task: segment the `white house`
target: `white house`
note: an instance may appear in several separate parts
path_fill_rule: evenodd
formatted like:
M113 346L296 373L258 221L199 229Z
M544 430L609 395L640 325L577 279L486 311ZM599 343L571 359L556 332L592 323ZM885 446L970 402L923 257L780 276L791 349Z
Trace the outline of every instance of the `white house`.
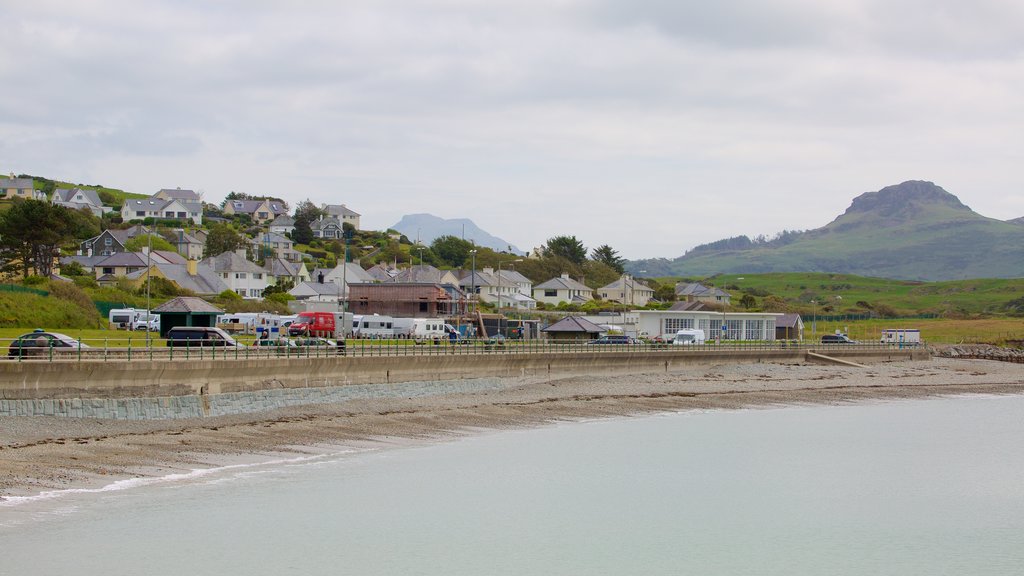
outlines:
M243 248L236 252L225 252L219 255L205 259L200 263L210 266L221 278L229 288L244 298L249 299L257 299L262 298L262 294L268 285L268 274L267 270L246 259Z
M112 210L111 208L103 205L96 191L87 189L75 188L69 189L56 189L51 198L51 204L63 206L73 210L82 209L87 209L97 217L101 217L104 213Z
M148 218L161 219L170 219L186 221L191 220L198 225L202 223L202 202L174 199L165 199L154 197L141 199L126 199L121 210L122 219L126 222Z
M328 216L336 218L341 224L348 223L352 225L356 230L360 230L360 215L347 207L343 204L339 205L325 205L321 206Z
M627 323L634 317L640 334L646 334L652 337L665 334L673 334L682 329L702 329L708 340L714 340L717 336L727 340L767 341L776 339L776 320L782 314L772 313L693 311L650 310L636 310L626 314Z
M654 298L654 290L641 281L635 279L631 276L624 274L617 280L609 284L598 289L597 292L604 300L617 302L633 306L646 306L649 301Z
M533 297L536 301L554 305L564 302L575 304L581 304L593 299L593 290L578 281L569 278L568 274L563 274L559 277L555 278L533 287Z

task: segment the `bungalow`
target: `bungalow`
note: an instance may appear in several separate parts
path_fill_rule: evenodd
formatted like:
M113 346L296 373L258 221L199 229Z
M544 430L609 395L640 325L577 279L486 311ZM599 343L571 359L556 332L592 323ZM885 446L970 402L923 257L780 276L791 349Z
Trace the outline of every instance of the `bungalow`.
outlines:
M162 189L152 196L153 198L157 198L165 200L178 200L190 202L201 202L201 196L192 190L177 188L174 189Z
M254 223L260 224L273 221L277 216L287 214L287 208L282 202L275 200L260 199L256 200L229 200L224 203L223 213L226 215L248 215Z
M360 215L345 206L345 204L337 205L331 205L323 204L322 208L328 216L339 220L341 224L348 223L352 225L356 231L360 229Z
M64 206L70 209L84 209L88 210L97 217L101 217L104 213L112 210L110 207L104 206L96 191L78 188L62 189L55 190L51 198L51 204Z
M624 274L617 280L597 290L602 299L640 307L645 306L654 296L654 290L641 281L637 280L630 276Z
M248 260L244 255L245 249L240 249L236 252L227 252L202 260L201 264L209 265L221 278L230 289L246 299L260 299L268 284L267 270Z
M533 298L537 301L555 305L565 302L573 304L581 304L593 299L593 290L579 282L569 278L568 274L564 274L536 286L533 290Z
M714 287L708 287L698 283L687 283L681 282L676 284L675 291L677 300L690 301L696 301L724 305L729 305L731 297L729 293Z
M126 199L121 210L121 216L124 221L142 220L146 218L191 221L198 225L202 223L202 202L151 197L143 199Z

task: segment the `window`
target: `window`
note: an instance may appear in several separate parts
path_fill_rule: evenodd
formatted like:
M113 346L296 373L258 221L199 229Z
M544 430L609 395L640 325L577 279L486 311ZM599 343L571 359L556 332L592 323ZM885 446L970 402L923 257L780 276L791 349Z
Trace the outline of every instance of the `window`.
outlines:
M722 323L727 327L727 332L723 335L726 339L739 340L742 336L742 331L743 320L726 320ZM719 326L719 330L721 330L721 326Z
M235 278L238 279L246 279L247 277L246 273L235 273Z
M104 267L103 270L103 274L114 274L114 268L112 267Z
M428 303L426 302L420 302L419 305L419 311L422 312L427 312L428 310Z
M186 212L178 212L177 215L178 218L182 218L182 219L186 217Z
M246 295L246 289L242 288L240 288L235 290L238 295L245 297Z
M112 244L112 238L108 237L107 236L104 240L104 244L107 246L111 246Z
M694 318L666 318L664 321L664 329L663 333L674 333L684 329L694 329Z
M253 278L256 279L261 279L263 278L263 274L261 273L253 273Z
M142 211L136 211L136 213L135 213L137 217L145 217L145 212L144 210Z
M557 297L557 290L551 289L545 289L544 294L545 297Z
M762 340L763 336L764 320L747 320L745 328L745 340Z
M229 278L229 273L223 273L221 274L222 278L227 279Z

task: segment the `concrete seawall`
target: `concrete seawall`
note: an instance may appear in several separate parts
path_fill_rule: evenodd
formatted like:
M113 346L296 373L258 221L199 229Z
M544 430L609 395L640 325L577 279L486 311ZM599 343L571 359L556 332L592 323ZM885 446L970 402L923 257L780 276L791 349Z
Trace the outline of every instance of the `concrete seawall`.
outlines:
M404 357L345 357L278 359L105 362L29 362L0 364L0 415L48 415L129 419L194 417L261 411L292 405L345 401L352 398L431 395L501 388L501 380L511 377L662 372L671 372L691 365L759 362L808 363L806 349L678 351L650 351L526 354L494 354ZM923 349L824 350L820 353L857 362L927 359L929 354Z

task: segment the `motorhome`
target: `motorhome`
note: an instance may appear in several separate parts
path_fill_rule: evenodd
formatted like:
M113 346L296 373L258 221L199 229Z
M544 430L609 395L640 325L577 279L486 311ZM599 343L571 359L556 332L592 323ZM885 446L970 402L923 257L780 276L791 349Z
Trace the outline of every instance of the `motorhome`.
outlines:
M704 344L706 339L704 331L701 329L683 329L676 332L675 336L672 342L675 345L693 345Z
M410 337L417 340L427 340L447 338L448 334L444 320L439 318L431 319L417 318L413 320L413 325Z
M146 329L149 325L151 330L159 329L159 316L151 314L145 309L126 308L122 309L111 309L108 314L108 321L112 329L137 330L141 330ZM155 324L155 328L151 327Z
M375 314L373 315L358 315L352 317L353 336L357 338L394 338L394 319L389 316Z

